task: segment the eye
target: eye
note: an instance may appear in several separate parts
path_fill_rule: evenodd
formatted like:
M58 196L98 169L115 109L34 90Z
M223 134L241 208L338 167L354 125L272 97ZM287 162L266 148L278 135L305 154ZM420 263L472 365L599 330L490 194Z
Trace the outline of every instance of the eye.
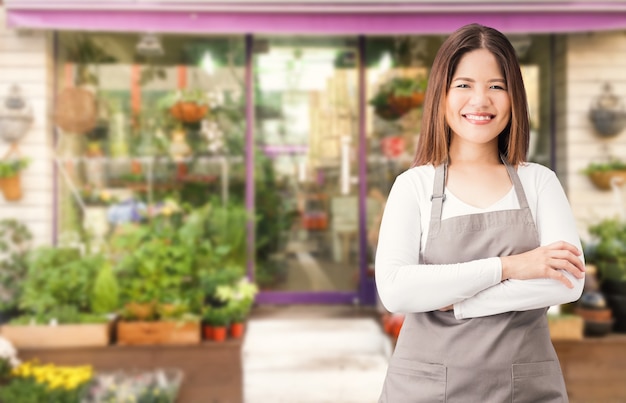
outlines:
M506 88L504 86L500 85L493 85L489 87L491 88L489 89L502 90L506 90Z
M454 87L457 88L470 88L468 84L458 84Z

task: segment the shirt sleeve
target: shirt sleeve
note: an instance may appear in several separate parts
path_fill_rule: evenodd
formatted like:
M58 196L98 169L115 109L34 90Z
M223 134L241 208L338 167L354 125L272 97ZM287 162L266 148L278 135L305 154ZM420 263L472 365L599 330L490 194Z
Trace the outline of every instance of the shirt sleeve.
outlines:
M513 311L522 311L541 308L575 301L580 297L584 284L584 279L578 279L567 272L563 272L575 287L570 289L557 280L549 279L518 280L512 279L504 281L454 305L455 318L459 319L486 316ZM537 196L536 221L541 247L557 241L565 241L574 245L582 251L582 247L572 211L563 189L554 172L549 170L540 186ZM584 261L582 254L580 258Z
M382 218L375 260L375 273L377 288L382 303L389 312L409 313L434 311L466 299L491 286L501 282L501 261L496 257L449 265L419 264L421 235L422 231L421 226L418 191L412 182L406 176L400 175L396 180L390 192Z

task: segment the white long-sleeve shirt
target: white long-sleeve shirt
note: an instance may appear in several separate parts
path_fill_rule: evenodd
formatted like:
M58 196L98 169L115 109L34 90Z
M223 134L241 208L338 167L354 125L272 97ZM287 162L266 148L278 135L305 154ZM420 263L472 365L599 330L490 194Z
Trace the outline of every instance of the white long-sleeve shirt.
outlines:
M419 264L419 256L426 244L431 210L431 200L435 171L433 166L427 165L409 169L397 177L388 197L381 224L376 254L375 269L378 292L382 303L389 311L405 313L433 311L449 305L454 305L455 318L460 319L492 315L505 312L530 310L575 301L580 297L585 279L578 279L567 272L562 271L575 286L571 289L556 280L548 279L518 280L513 279L501 281L502 270L500 257L493 257L455 264ZM539 164L526 163L519 166L517 172L525 192L538 232L541 246L558 241L566 241L582 249L571 209L561 185L553 171ZM520 208L513 186L503 198L487 208L479 208L466 204L446 189L446 199L443 204L442 219L469 214Z

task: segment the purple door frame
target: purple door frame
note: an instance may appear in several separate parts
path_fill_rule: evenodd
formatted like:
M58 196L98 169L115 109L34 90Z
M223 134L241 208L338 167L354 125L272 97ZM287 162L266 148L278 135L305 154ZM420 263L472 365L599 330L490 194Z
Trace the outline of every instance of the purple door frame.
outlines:
M358 233L359 249L359 284L354 291L261 291L256 298L257 303L266 304L352 304L373 305L376 300L376 292L373 279L368 277L366 211L367 180L366 147L366 97L365 40L364 36L358 36L358 52L359 56L358 69L358 172L359 181L358 196L358 213L359 229ZM249 212L253 213L255 204L254 183L254 117L252 41L252 35L246 35L246 70L245 74L246 98L246 205ZM248 258L247 271L249 278L254 279L255 272L254 223L250 219L248 225Z

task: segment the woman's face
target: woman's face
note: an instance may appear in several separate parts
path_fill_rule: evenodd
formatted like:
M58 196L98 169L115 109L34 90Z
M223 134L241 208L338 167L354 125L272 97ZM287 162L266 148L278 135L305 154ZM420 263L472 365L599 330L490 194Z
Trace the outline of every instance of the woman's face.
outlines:
M505 128L510 120L511 112L511 103L505 79L500 66L493 54L485 49L478 49L467 53L461 58L452 78L451 84L447 91L445 117L452 134L452 142L470 143L477 145L489 145L497 147L497 137Z

